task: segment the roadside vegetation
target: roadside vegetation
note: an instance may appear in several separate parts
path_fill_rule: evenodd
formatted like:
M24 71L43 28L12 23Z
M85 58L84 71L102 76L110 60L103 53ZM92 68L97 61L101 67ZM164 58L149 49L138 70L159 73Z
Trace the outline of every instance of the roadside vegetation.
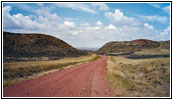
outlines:
M107 63L107 67L108 73L106 78L110 83L115 90L115 95L119 97L169 97L170 95L170 59L169 57L165 58L160 58L140 59L129 59L122 56L110 56ZM138 52L137 54L153 54L152 51L158 54L167 53L168 53L168 51L164 51L159 53L154 50L153 50L149 52L149 50L145 50L145 51Z
M95 54L89 54L86 56L84 56L72 58L67 58L59 60L45 61L39 61L21 62L17 62L3 63L3 86L6 87L13 84L29 79L33 78L47 74L48 74L55 71L62 70L66 68L68 68L78 64L86 63L87 62L91 62L96 60L101 56L99 56Z

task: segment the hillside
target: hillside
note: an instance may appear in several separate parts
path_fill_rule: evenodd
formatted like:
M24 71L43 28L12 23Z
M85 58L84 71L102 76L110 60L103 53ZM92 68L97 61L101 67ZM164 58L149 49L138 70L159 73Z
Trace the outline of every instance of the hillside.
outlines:
M61 40L52 36L41 34L21 34L15 33L3 32L3 53L4 61L20 61L21 59L18 59L21 58L26 58L45 57L48 59L58 59L66 57L75 57L87 54L72 47L72 46ZM22 59L23 61L25 59Z
M142 39L138 39L136 40L131 41L127 41L111 42L107 43L97 51L97 53L102 54L118 53L119 52L127 52L127 53L139 51L143 49L148 49L161 47L160 48L168 49L169 47L169 41L164 41L158 42L150 40Z
M170 40L166 41L162 41L158 42L160 43L160 48L163 49L170 49Z

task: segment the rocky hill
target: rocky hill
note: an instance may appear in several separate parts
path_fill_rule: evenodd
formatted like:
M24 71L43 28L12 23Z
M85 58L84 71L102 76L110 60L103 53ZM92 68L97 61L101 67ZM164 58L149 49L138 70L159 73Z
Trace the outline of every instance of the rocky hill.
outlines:
M58 59L66 57L74 57L84 55L87 53L78 50L72 47L72 46L61 40L52 36L41 34L21 34L15 33L3 32L3 55L4 61L19 60L18 58L26 58L43 57L47 57L50 59Z
M165 48L169 48L169 41L159 42L154 41L150 40L142 39L139 39L131 41L127 41L111 42L107 43L97 51L97 53L102 54L118 53L119 52L134 52L138 51L142 49L156 48L160 47Z

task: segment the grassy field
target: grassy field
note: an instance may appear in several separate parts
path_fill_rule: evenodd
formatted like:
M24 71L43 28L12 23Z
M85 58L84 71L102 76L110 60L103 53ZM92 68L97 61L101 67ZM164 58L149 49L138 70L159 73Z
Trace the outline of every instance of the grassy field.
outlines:
M99 56L95 54L90 54L86 56L77 57L73 58L67 58L59 60L45 61L39 61L21 62L17 62L3 63L3 86L5 87L22 81L25 80L29 79L43 75L48 74L55 71L60 70L62 70L66 68L72 67L74 65L89 62L94 61L99 58Z
M107 79L115 90L115 95L119 97L169 97L170 95L170 58L162 58L142 59L129 59L121 56L111 56L108 61L107 64L108 64L107 67L108 72ZM143 51L137 53L140 54L146 54L146 52L152 54L152 51L156 51L154 50L153 50L150 52L147 50ZM154 52L158 54L160 53L158 52Z

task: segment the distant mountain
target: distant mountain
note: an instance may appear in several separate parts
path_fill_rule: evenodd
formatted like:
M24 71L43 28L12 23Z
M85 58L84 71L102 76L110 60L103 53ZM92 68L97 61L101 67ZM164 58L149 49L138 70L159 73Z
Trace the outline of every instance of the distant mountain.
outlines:
M133 52L141 50L141 49L154 48L160 47L165 48L169 48L169 41L162 42L158 42L150 40L142 39L136 39L138 40L128 41L121 41L111 42L107 43L97 51L97 53L102 54L116 53L119 52Z
M25 57L29 58L34 57L47 57L51 58L52 57L55 59L59 59L65 57L74 57L84 55L87 53L78 50L65 42L63 40L56 38L52 36L41 34L21 34L15 33L3 32L3 57L11 57L16 58Z
M95 51L99 49L99 47L77 47L77 49L82 50L88 50Z

